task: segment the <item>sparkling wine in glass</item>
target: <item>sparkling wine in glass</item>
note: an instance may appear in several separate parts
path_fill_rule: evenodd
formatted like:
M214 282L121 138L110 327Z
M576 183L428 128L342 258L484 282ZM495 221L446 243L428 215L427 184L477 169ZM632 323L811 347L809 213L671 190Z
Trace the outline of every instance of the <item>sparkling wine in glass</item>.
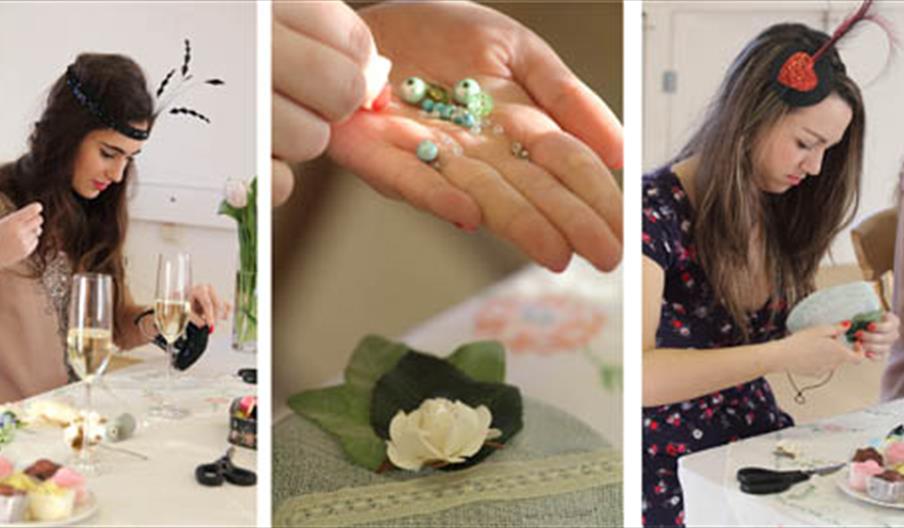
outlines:
M104 373L115 350L113 343L113 281L110 275L91 273L80 273L73 276L69 312L69 316L66 345L68 363L78 377L84 382L85 392L85 409L80 412L80 418L75 425L83 429L76 437L83 439L72 446L78 451L76 464L84 474L97 474L97 467L92 458L93 443L90 439L96 436L92 430L92 423L88 418L93 412L92 386Z
M189 253L173 253L158 255L156 290L154 308L154 319L157 329L166 341L168 361L167 374L167 387L161 403L150 410L151 416L167 419L180 419L188 416L188 411L167 401L173 391L174 362L176 352L173 344L185 333L191 311L190 293L191 289L191 265Z

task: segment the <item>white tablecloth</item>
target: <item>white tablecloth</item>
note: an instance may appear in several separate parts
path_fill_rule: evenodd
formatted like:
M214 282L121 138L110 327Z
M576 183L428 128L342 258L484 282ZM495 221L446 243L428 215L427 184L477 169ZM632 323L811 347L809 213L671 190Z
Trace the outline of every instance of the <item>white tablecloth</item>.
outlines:
M894 402L749 439L684 457L679 460L679 475L684 495L686 525L692 526L904 526L904 510L871 505L849 497L837 486L837 479L846 477L846 469L825 477L814 477L780 494L759 496L741 493L735 475L739 467L754 466L778 469L795 469L848 461L856 448L866 446L871 439L883 438L892 428L904 421L904 399ZM785 439L801 447L802 454L798 462L774 456L773 452L778 441Z
M88 479L88 486L95 496L99 506L97 514L79 524L108 526L161 525L253 526L256 521L256 487L239 487L226 483L222 487L208 488L195 483L194 472L196 465L211 462L222 456L228 447L228 409L233 397L256 393L256 388L243 382L234 375L239 367L255 367L256 356L233 353L221 339L212 341L204 357L190 370L177 376L172 395L193 414L181 421L145 423L133 438L109 445L148 456L147 461L123 452L99 448L102 474ZM123 412L130 412L141 422L146 410L154 401L151 389L159 384L165 365L162 354L156 349L145 349L136 354L150 360L105 376L104 387L97 387L93 392L94 407L107 417L114 417ZM13 443L3 448L0 454L18 463L28 464L38 458L48 458L62 463L69 459L71 451L63 442L62 430L56 428L43 427L19 430ZM84 402L84 386L75 383L14 405L20 411L32 401L49 398L79 405ZM241 467L256 470L256 451L239 447L233 461Z

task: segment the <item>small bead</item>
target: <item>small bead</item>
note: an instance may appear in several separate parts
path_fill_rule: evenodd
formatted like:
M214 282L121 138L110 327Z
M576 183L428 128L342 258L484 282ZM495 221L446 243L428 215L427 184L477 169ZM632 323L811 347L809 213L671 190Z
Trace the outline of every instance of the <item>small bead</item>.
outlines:
M522 146L520 142L516 141L512 143L511 148L511 153L516 156L518 156L522 150Z
M477 81L471 78L465 78L457 83L454 88L454 96L455 100L462 104L468 104L472 97L480 93L481 89Z
M438 111L440 119L445 120L451 120L454 111L454 107L450 105L443 105L441 109Z
M464 125L464 119L462 115L461 114L457 114L453 116L452 120L454 124L459 125Z
M476 124L476 120L472 114L466 111L462 117L462 122L461 124L467 128L474 128Z
M422 100L421 105L422 110L423 110L428 113L432 111L434 107L434 101L428 98L426 98Z
M401 98L405 101L411 104L418 104L423 98L427 90L427 85L423 80L418 77L410 77L401 84Z
M485 117L491 113L494 107L494 102L492 97L486 92L480 92L470 97L470 98L466 104L469 111L476 117L481 118Z
M424 140L418 144L416 155L419 159L425 162L429 163L435 160L438 156L438 147L432 140Z

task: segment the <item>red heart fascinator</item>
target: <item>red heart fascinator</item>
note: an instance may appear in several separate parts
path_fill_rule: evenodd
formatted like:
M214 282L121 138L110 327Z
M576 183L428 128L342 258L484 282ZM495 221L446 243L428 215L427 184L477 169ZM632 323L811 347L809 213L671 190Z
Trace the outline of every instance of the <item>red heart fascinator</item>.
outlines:
M856 11L842 22L827 41L816 50L793 47L779 57L773 77L776 90L785 102L794 107L809 106L819 103L830 93L833 84L834 70L825 54L842 38L847 35L859 23L865 20L874 21L884 28L884 24L875 16L869 12L874 0L865 0Z

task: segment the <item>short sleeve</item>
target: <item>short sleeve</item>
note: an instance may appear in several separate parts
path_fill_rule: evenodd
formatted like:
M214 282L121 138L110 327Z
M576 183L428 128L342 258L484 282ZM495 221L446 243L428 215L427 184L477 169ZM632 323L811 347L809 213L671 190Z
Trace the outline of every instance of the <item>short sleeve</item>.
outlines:
M664 270L670 269L675 260L673 251L675 238L677 234L673 228L674 207L666 202L668 195L663 196L662 190L655 180L645 180L643 188L642 209L643 218L642 225L642 240L643 254L653 260Z

